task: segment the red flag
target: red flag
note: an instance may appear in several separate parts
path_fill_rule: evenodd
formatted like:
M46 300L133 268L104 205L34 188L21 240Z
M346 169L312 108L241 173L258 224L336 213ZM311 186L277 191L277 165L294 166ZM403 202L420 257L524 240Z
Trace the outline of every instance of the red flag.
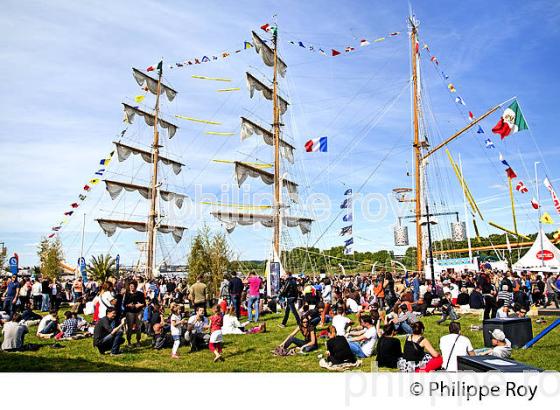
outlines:
M74 211L68 211L64 213L64 215L69 216L71 216L72 215Z
M48 238L53 238L55 235L55 233L51 233L53 234L48 235Z
M268 32L269 30L270 25L268 23L263 25L260 28L264 31Z
M469 116L469 120L472 122L474 119L474 115L470 110L468 114Z
M420 53L419 52L419 45L418 41L416 41L415 48L416 54Z
M538 202L533 198L531 201L531 204L534 209L539 209L539 207L540 207Z
M332 56L336 56L342 53L340 53L340 52L334 49L332 49Z
M492 132L498 134L500 134L502 140L503 139L511 133L511 127L505 122L503 118L500 118L499 122L497 123L495 127L492 128Z
M89 185L85 185L83 188L84 191L90 191L91 187Z
M77 203L72 203L71 206L73 208L78 208L79 206L79 204Z
M506 175L507 173L508 178L512 179L517 178L517 176L513 169L510 167L509 166L506 170Z

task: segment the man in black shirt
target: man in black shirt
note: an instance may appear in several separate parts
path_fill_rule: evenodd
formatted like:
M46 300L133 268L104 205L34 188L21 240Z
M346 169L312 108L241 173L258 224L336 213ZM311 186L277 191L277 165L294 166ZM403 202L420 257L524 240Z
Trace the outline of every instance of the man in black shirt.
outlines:
M479 287L476 287L471 293L469 297L469 304L470 308L475 309L480 309L484 308L484 298Z
M141 334L141 324L140 315L145 305L145 298L142 292L137 291L137 281L131 281L123 298L123 302L127 327L126 337L129 346L131 343L132 334L136 333L136 344L140 344Z
M293 277L291 272L288 272L288 277L284 286L279 295L286 298L286 304L284 317L280 327L285 327L289 318L289 313L291 309L298 325L300 324L300 319L299 315L295 306L295 302L299 294L297 280Z
M111 351L111 355L120 355L120 346L124 341L122 327L124 326L126 319L122 319L120 324L117 327L115 322L116 314L116 310L112 307L107 308L106 316L100 319L95 326L94 331L93 344L99 351L102 354L109 350Z
M231 302L234 307L236 316L239 320L240 316L241 296L244 287L243 283L241 279L237 277L237 272L231 272L232 277L229 282L229 288L230 298Z
M355 363L357 359L351 350L347 340L344 336L337 336L335 326L329 326L328 331L329 340L327 341L327 345L328 355L326 359L329 362L334 365L345 363Z

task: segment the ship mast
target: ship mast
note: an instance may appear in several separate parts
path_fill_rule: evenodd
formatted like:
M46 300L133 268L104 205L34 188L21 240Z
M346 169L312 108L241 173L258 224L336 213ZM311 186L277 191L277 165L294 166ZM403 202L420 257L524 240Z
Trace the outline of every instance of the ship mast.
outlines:
M147 241L147 260L146 273L148 278L151 279L154 277L155 251L156 247L155 246L156 235L155 235L157 211L156 212L157 197L158 175L159 147L159 134L158 127L159 105L163 64L159 70L158 77L156 95L156 100L154 112L154 132L152 150L153 165L152 170L152 175L150 188L151 192L150 199L150 208L147 225L148 240Z
M415 18L412 16L408 19L411 27L411 46L412 78L413 129L414 170L415 180L415 201L416 235L416 245L417 249L416 260L417 271L420 273L423 269L423 253L421 215L421 179L422 157L421 147L419 139L419 93L417 39L417 28Z
M276 28L273 32L274 58L273 73L273 122L274 144L274 189L273 212L274 225L273 230L273 261L276 257L280 262L280 230L281 218L280 199L281 195L280 172L280 154L279 149L280 141L280 118L278 106L277 89L277 66L278 62L277 47L278 30Z

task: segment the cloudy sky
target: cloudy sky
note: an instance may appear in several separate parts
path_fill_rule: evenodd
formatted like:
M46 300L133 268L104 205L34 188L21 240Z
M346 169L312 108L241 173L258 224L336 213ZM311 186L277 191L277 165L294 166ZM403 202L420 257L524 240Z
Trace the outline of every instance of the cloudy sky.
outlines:
M285 247L307 244L325 248L341 244L339 206L347 186L355 191L354 241L356 250L394 249L392 229L398 215L410 215L410 209L396 205L390 194L394 187L411 187L411 172L410 51L406 21L409 5L403 1L146 1L7 1L0 16L1 95L1 149L0 242L19 254L23 265L36 264L36 243L58 223L95 173L124 128L121 102L134 104L134 97L143 93L131 75L131 67L145 68L163 58L166 65L242 49L254 29L267 38L259 26L276 18L280 31L279 52L288 65L288 75L280 83L280 93L292 104L284 120L285 138L297 147L295 165L284 164L283 173L300 184L302 204L291 206L290 213L307 215L318 219L310 235L303 237L295 227L283 233ZM530 191L526 194L515 193L520 231L528 233L537 231L536 215L528 203L535 193L533 165L538 160L540 177L547 174L560 190L556 135L557 97L560 93L557 71L560 34L560 5L555 1L473 1L466 2L412 1L420 26L420 40L440 62L436 68L424 49L421 54L425 133L433 146L466 124L468 110L479 116L493 106L516 96L531 129L502 141L490 131L499 118L500 110L481 123L486 134L467 133L449 146L453 156L463 162L465 178L486 219L511 228L507 181L497 153L501 152ZM273 74L252 49L210 63L164 70L164 80L179 92L174 102L161 104L164 117L182 127L171 141L162 133L165 154L187 165L178 177L161 166L163 187L187 194L192 200L183 209L161 208L169 222L187 226L189 231L178 245L162 236L159 256L172 263L184 262L193 233L205 222L218 231L224 228L208 214L212 208L199 202L219 200L232 203L268 203L270 187L250 178L239 191L236 185L232 166L212 160L272 161L271 149L258 137L239 141L239 116L245 116L265 125L271 123L271 104L258 93L250 99L245 84L246 70L267 83ZM94 220L100 217L142 220L147 214L147 203L136 192L124 193L112 202L102 184L96 185L60 232L68 262L73 264L81 251L81 227L85 213L84 254L120 253L125 264L134 264L138 256L133 242L144 239L141 233L122 231L107 239ZM443 152L434 156L428 166L429 201L435 211L463 211L462 192ZM239 259L263 259L270 247L270 230L262 228L239 227L228 238ZM115 156L104 177L143 185L149 180L149 168L136 156L120 164ZM122 141L145 149L151 142L152 132L140 118L128 127ZM304 153L303 146L307 139L328 136L329 153ZM441 217L435 231L436 239L448 237L451 218ZM327 50L355 47L357 51L330 58L308 48ZM541 202L556 220L560 219L541 183ZM207 125L176 119L175 114L220 122L222 125ZM458 91L451 95L439 73L443 70ZM193 75L231 79L227 82L193 79ZM148 111L155 100L148 94L141 106ZM231 137L208 135L206 131L233 132ZM480 222L481 235L498 232ZM491 137L497 149L485 149L484 139ZM467 103L466 109L453 101L457 94ZM364 37L372 42L369 47L358 47ZM217 89L238 87L241 91L221 92ZM402 33L389 39L390 32Z

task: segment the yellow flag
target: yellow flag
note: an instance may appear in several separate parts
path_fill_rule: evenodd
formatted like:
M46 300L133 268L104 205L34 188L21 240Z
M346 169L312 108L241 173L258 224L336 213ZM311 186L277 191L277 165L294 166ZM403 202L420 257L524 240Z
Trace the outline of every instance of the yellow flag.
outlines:
M196 75L192 75L192 78L197 79L207 80L214 81L230 82L232 81L231 79L223 78L219 78L204 76Z
M380 37L382 38L375 39L374 42L380 42L385 40L385 37Z
M545 211L541 217L540 221L544 224L553 224L554 222L549 213Z
M180 115L175 115L176 118L182 119L190 121L208 124L213 125L221 125L221 123L219 122L212 121L200 119L193 118Z
M94 185L98 184L100 181L100 179L96 178L92 179L89 182L89 184Z
M218 89L217 92L227 92L238 91L241 89L238 87L234 87L236 88L228 88L222 89Z
M145 98L145 96L143 95L139 95L134 97L134 101L137 103L142 103Z
M221 132L209 131L204 132L209 135L227 136L231 136L236 134L233 132Z

